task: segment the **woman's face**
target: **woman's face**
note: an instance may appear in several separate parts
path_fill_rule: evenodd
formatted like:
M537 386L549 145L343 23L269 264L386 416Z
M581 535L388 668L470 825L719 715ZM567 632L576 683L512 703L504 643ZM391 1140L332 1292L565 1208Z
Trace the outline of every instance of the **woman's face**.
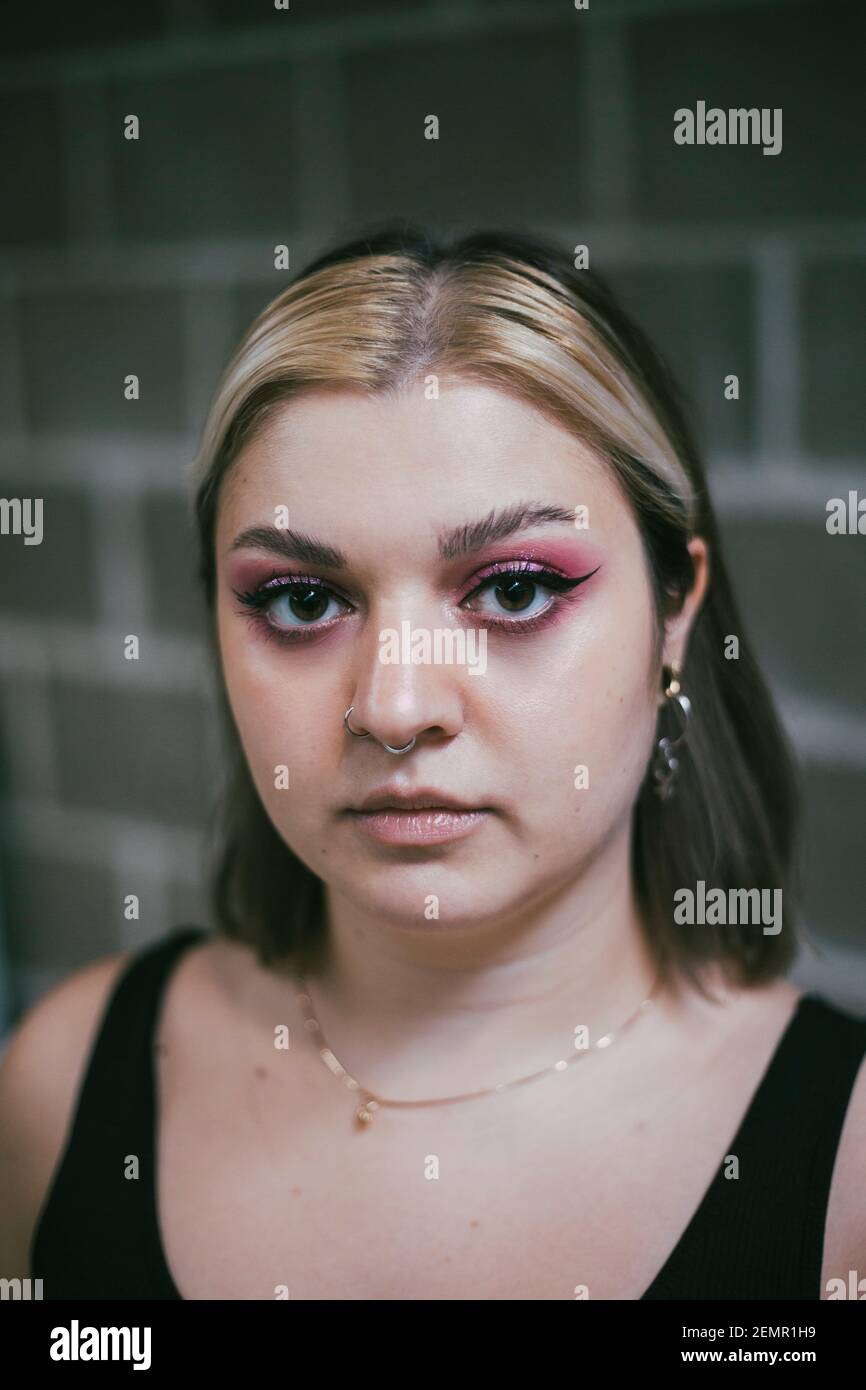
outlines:
M218 635L228 696L256 788L281 839L335 892L375 919L422 930L480 923L571 885L627 825L652 749L659 699L650 580L636 521L608 468L563 429L523 402L485 385L442 381L435 401L416 385L391 401L331 388L308 390L283 407L241 454L223 485L217 529ZM398 812L361 817L359 803L384 787L383 797L427 789L482 812L475 816ZM374 737L350 737L343 724L350 705L352 727ZM382 744L401 747L415 737L413 750L394 756Z

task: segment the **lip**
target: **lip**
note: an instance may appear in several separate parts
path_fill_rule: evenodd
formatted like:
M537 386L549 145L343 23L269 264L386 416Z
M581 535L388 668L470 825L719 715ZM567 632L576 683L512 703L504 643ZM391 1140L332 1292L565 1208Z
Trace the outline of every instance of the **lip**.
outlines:
M387 785L374 790L358 803L347 808L350 812L357 813L390 810L403 812L434 809L461 812L475 812L491 809L485 805L464 800L439 789L430 787L408 788Z
M466 801L440 789L428 787L418 788L392 786L379 787L354 806L347 808L345 813L360 832L384 844L415 846L433 845L467 836L491 814L492 807Z
M417 809L400 809L392 807L371 811L349 811L349 816L353 824L363 833L384 844L415 846L432 845L461 838L472 833L491 813L488 808L465 809L461 810L439 806Z

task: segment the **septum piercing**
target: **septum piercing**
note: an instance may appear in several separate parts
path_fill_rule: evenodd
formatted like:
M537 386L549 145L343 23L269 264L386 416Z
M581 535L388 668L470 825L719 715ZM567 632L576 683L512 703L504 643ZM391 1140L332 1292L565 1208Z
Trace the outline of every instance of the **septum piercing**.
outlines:
M359 732L350 727L349 718L353 710L354 706L350 706L344 716L344 726L347 732L353 736L362 738L371 736L369 731ZM387 752L394 754L402 754L411 750L415 744L416 740L414 736L404 747L394 747L386 743L381 744Z

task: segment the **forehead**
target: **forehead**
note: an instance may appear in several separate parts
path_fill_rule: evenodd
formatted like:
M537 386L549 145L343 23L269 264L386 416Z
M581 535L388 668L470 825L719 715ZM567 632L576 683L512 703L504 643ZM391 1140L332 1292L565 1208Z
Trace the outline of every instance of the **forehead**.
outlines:
M360 391L328 387L308 388L277 409L237 458L223 486L218 527L224 533L257 520L270 520L275 506L288 506L291 524L327 524L330 530L350 528L362 518L365 529L378 524L384 534L396 527L405 535L415 518L446 524L485 512L516 497L544 497L568 507L590 506L590 524L629 524L629 509L609 466L561 424L517 396L483 383L439 380L439 397L430 399L422 381L389 396L369 396Z

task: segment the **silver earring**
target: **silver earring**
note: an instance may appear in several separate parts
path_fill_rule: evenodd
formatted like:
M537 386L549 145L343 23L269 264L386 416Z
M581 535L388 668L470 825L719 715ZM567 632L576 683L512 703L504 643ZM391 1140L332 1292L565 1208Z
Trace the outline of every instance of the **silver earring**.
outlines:
M344 726L347 732L353 736L362 738L371 736L368 731L357 731L350 727L349 718L354 708L352 705L346 712L344 716ZM386 743L382 745L387 751L393 754L400 754L408 752L414 747L416 740L414 736L407 744L402 747L394 747Z
M656 784L654 790L662 801L668 801L675 793L679 770L679 760L675 753L686 741L688 722L692 707L689 698L681 692L680 678L681 670L674 662L668 669L670 674L664 693L670 705L676 708L681 721L681 731L675 739L664 736L657 741L655 758L653 768L653 777Z

